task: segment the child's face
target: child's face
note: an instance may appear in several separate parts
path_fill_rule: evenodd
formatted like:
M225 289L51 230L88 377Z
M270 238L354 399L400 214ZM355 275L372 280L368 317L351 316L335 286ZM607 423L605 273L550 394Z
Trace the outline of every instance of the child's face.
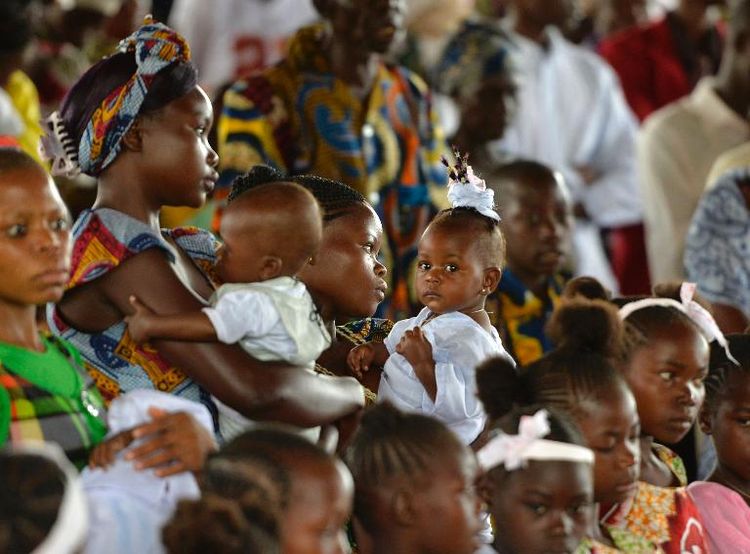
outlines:
M429 484L416 495L415 502L418 512L416 524L421 531L422 551L437 554L472 554L479 548L478 535L481 530L481 500L476 491L476 483L480 472L474 455L467 447L444 456L430 476Z
M636 399L643 434L652 437L658 442L670 444L676 443L686 435L695 421L704 398L705 391L703 382L707 374L709 347L706 340L695 327L689 324L675 324L668 329L652 334L647 345L637 349L631 357L625 369L625 377Z
M750 376L747 372L737 370L730 374L717 401L717 406L713 413L703 414L704 431L710 434L716 448L719 466L746 483L750 483Z
M385 297L387 286L384 280L386 269L377 259L383 237L381 221L371 207L358 203L348 214L333 220L324 226L321 245L313 264L306 265L299 274L299 278L306 284L322 313L326 318L367 317L371 316Z
M501 554L508 553L540 554L549 552L572 553L586 535L593 520L593 479L591 465L569 462L539 462L531 461L528 466L505 475L498 483L491 479L488 501L495 525L495 547Z
M471 312L483 308L486 295L481 293L482 289L493 285L487 278L487 272L482 259L469 232L459 232L438 226L431 226L424 233L419 244L417 259L416 289L420 302L434 313L439 314L455 311Z
M142 155L138 160L145 174L154 185L152 189L153 203L158 206L185 206L197 208L204 204L207 194L213 190L217 177L218 156L208 143L208 135L213 122L213 112L208 96L197 86L192 92L170 103L152 117L142 117L138 119L142 140Z
M631 391L624 386L619 386L604 397L587 402L581 408L581 416L576 419L589 447L595 452L594 484L595 500L606 505L610 505L622 502L632 497L635 492L639 475L640 451L639 443L640 427L635 399Z
M343 463L336 459L336 463L300 462L294 473L289 504L282 522L282 551L286 554L343 554L348 552L348 544L344 529L352 510L354 486L351 475Z
M69 276L71 248L69 216L56 188L41 168L20 168L0 172L0 274L0 303L29 306L58 301L62 296Z
M508 268L523 281L534 281L542 277L549 277L559 271L565 260L565 251L569 239L572 222L570 205L565 193L560 184L554 181L545 185L537 186L530 186L520 183L513 185L513 190L502 209L501 227L506 241L506 258Z

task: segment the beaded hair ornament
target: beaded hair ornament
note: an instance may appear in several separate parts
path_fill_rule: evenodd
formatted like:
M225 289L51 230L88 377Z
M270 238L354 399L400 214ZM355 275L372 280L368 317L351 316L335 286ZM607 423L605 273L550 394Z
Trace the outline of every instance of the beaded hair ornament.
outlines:
M715 340L723 348L728 359L739 366L739 362L732 356L727 340L710 313L693 299L696 289L696 283L683 282L680 288L680 302L670 298L647 298L626 304L619 309L619 317L624 320L636 311L653 306L669 307L674 308L688 316L696 325L709 343Z
M96 176L112 162L120 151L122 139L132 125L140 110L156 75L174 62L190 62L190 49L183 37L170 28L147 16L142 27L119 43L116 53L134 52L137 70L127 81L110 92L93 113L77 146L64 125L60 114L56 111L42 122L45 132L39 148L43 158L51 162L53 175L77 176L81 172Z
M517 435L509 435L502 432L490 440L477 454L480 466L486 471L502 465L508 472L525 467L529 460L544 461L564 461L594 464L594 452L590 449L579 445L543 439L550 433L549 416L547 410L542 409L532 416L521 416Z
M449 180L447 197L453 208L472 208L484 216L499 223L500 217L494 208L494 190L487 188L484 180L475 175L473 169L468 163L468 154L461 155L457 149L453 147L453 153L456 159L455 165L451 165L445 157L441 158L442 163L447 167Z

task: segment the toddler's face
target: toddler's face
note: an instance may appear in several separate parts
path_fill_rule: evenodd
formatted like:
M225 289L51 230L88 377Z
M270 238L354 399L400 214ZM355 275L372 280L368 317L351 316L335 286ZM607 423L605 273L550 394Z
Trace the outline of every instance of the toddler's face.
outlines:
M20 168L0 172L0 237L0 301L18 305L36 305L57 301L61 298L69 278L71 248L69 216L57 190L41 168Z
M500 552L522 552L526 554L539 554L553 552L572 553L586 535L593 518L593 479L591 465L572 462L545 462L531 461L527 467L504 475L499 482L493 482L489 508L495 523L495 547Z
M483 308L485 296L480 293L485 286L485 268L480 255L469 232L457 232L434 226L427 230L420 241L417 258L416 289L420 302L437 315L453 311L471 312Z
M625 377L636 399L643 434L651 436L658 442L670 444L676 443L686 435L696 420L705 395L704 382L708 370L709 348L707 341L692 324L676 324L668 329L651 335L648 343L633 353L625 370Z

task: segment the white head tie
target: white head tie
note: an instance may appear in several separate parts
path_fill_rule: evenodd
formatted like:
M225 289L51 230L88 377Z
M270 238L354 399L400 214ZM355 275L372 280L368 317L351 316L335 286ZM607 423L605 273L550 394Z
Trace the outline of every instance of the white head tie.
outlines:
M447 195L452 207L457 208L461 207L474 209L484 216L499 222L501 218L494 208L494 190L487 188L484 180L475 175L473 169L468 163L468 155L462 155L454 148L454 154L457 160L455 166L451 166L446 159L442 157L442 162L448 169L449 182Z
M540 410L533 416L522 416L519 425L519 431L517 435L509 435L502 433L490 440L477 454L480 466L486 471L502 464L508 472L525 466L528 460L547 461L565 461L594 464L594 452L588 448L573 444L542 439L551 432L548 420L549 415L546 410Z
M732 355L727 340L710 313L693 299L696 289L696 284L683 281L680 290L681 303L669 298L647 298L629 303L620 308L619 313L620 317L623 321L633 313L637 311L651 306L672 307L684 313L696 324L703 335L709 343L715 340L723 348L728 359L737 365L741 365Z

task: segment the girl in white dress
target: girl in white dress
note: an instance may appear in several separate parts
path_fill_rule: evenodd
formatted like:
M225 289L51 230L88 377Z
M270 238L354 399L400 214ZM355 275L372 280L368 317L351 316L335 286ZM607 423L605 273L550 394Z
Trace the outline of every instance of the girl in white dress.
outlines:
M499 226L500 217L494 209L493 193L466 163L466 158L458 155L456 167L449 167L449 198L452 208L441 211L429 225L419 242L415 286L421 303L425 306L416 317L397 322L384 343L368 343L356 347L349 353L348 362L355 375L367 370L371 365L384 366L378 393L378 401L388 400L403 411L425 413L443 421L466 445L475 441L485 426L486 415L476 395L475 367L490 356L507 355L484 307L486 298L498 285L504 253L504 242Z

